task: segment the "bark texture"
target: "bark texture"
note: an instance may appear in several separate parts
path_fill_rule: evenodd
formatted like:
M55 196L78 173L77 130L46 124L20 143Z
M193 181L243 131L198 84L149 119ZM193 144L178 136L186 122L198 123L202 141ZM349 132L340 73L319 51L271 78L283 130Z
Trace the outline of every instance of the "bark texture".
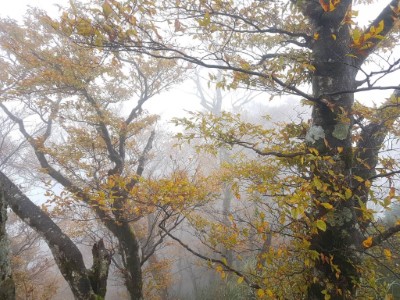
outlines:
M107 289L107 281L110 263L111 263L111 254L107 250L102 239L93 245L92 251L93 259L93 264L91 269L89 272L89 277L94 293L103 299L105 297Z
M6 230L7 210L7 204L4 193L0 185L0 300L11 300L15 299L15 285L13 280L11 268L10 253L10 248Z

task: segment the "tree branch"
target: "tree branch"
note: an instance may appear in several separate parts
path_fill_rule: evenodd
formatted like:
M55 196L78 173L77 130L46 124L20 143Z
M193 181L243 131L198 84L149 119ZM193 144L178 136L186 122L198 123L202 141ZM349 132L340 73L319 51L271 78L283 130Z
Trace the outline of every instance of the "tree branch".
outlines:
M380 22L384 21L384 26L383 30L378 35L385 37L391 30L395 24L399 17L398 8L400 0L392 0L382 11L377 17L369 26L362 35L369 33L372 27L377 28ZM362 56L355 54L359 57L356 60L356 67L360 67L369 55L375 51L381 41L382 40L378 38L373 37L368 41L372 43L369 48L362 52Z
M380 245L380 244L388 239L397 233L400 232L400 224L393 226L377 235L373 237L372 238L372 244L367 248L369 248Z
M106 125L103 120L105 119L104 113L102 111L99 106L93 98L89 94L86 89L82 89L81 91L83 95L95 110L98 117L98 122L101 135L106 145L110 160L115 163L115 167L109 171L109 175L120 174L123 168L123 160L117 151L114 149L109 132Z
M142 175L146 161L147 161L149 152L151 151L155 136L155 131L154 129L151 133L146 145L142 153L139 158L138 162L138 166L136 172L137 175L140 176Z

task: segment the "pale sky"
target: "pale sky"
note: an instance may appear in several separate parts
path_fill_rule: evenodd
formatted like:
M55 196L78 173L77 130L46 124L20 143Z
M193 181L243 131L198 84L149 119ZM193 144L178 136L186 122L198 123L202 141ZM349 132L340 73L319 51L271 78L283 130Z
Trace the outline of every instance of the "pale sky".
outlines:
M58 9L53 3L58 3L66 6L69 2L68 0L12 0L8 1L1 6L0 15L2 17L9 16L15 19L21 18L24 14L28 6L38 7L49 11L50 14L57 13Z

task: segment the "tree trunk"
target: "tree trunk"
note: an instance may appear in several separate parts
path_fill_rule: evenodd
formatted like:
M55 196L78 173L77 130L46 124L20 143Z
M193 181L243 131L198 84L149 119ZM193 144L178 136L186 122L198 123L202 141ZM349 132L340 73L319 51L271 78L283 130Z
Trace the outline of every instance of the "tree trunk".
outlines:
M161 300L168 300L168 282L164 279L165 275L160 267L160 262L158 256L155 252L155 244L154 233L152 229L156 226L156 219L152 213L147 216L147 225L148 231L147 238L147 242L145 243L146 247L142 247L142 253L147 255L147 251L151 251L153 252L149 258L148 257L148 262L150 266L151 274L153 279L156 283L159 296Z
M114 234L118 241L120 246L120 253L122 257L123 264L125 269L123 275L126 287L130 295L131 300L143 300L143 288L141 264L140 252L140 248L139 243L133 229L132 229L128 221L119 221L115 222L114 221L110 222L105 222L105 224L110 231Z
M126 261L126 269L125 280L126 286L131 296L131 300L143 300L142 291L143 286L142 279L142 275L140 253L140 249L139 244L135 235L133 231L127 222L121 226L120 232L116 235L122 246L122 247Z
M352 189L352 146L351 131L352 127L351 114L354 98L353 93L346 93L330 96L330 94L341 91L350 91L356 88L355 78L357 70L354 66L354 59L349 56L350 52L351 39L348 26L341 23L352 1L343 0L334 12L325 13L319 3L308 4L306 10L314 26L314 32L318 33L318 37L313 44L313 62L316 69L313 75L312 84L314 96L321 100L313 106L311 126L306 136L306 141L309 147L317 149L321 156L327 156L331 159L318 161L311 167L314 177L332 190L337 190L341 193ZM308 299L322 299L323 294L328 294L333 299L353 299L360 276L358 269L360 262L357 249L360 245L360 241L353 197L340 198L315 187L314 195L315 207L312 215L315 221L321 219L325 221L327 226L326 231L320 230L310 238L311 249L320 253L320 259L315 260L315 266L312 272L312 283L309 288ZM333 205L334 209L329 211L316 203L325 203Z
M7 209L7 204L3 190L0 190L0 300L11 300L15 299L15 285L12 276L10 257L10 247L8 237L6 231Z
M75 299L80 300L96 299L103 298L103 294L105 295L106 286L99 286L100 282L106 284L106 281L103 280L96 282L96 288L92 288L91 282L88 271L85 267L82 255L80 251L67 235L63 233L59 227L54 223L50 217L46 214L27 197L23 194L15 184L9 180L7 176L0 172L0 182L3 187L5 196L9 205L17 216L26 223L43 237L50 249L60 271L70 287ZM100 259L104 259L101 270L109 269L105 267L109 261L108 256L102 254L93 258L95 265L98 264ZM99 290L101 294L97 295L94 290ZM101 278L98 275L96 279ZM105 250L101 250L103 254Z

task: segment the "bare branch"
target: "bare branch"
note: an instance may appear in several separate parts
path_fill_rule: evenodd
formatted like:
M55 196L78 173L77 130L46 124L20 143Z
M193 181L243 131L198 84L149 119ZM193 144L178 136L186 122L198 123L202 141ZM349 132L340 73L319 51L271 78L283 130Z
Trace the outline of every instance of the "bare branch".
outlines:
M153 143L155 136L155 132L154 129L151 133L146 145L141 155L140 156L136 173L139 176L141 176L144 170L144 166L146 162L148 157L148 153L151 151Z
M110 134L104 121L105 117L103 112L100 108L98 103L90 96L86 89L82 89L81 91L86 100L88 101L95 110L98 116L98 122L101 135L106 145L109 156L111 161L115 163L115 167L109 171L109 175L120 174L123 168L123 160L117 151L115 150L111 140Z
M224 262L221 260L208 257L201 254L196 251L186 244L184 243L178 238L173 235L164 227L162 223L160 223L159 226L168 236L177 242L184 248L191 253L197 257L201 259L209 262L216 263L222 266L228 271L233 273L240 277L243 277L244 281L252 288L257 289L261 288L258 284L254 283L251 282L249 278L247 278L244 274L228 265Z

